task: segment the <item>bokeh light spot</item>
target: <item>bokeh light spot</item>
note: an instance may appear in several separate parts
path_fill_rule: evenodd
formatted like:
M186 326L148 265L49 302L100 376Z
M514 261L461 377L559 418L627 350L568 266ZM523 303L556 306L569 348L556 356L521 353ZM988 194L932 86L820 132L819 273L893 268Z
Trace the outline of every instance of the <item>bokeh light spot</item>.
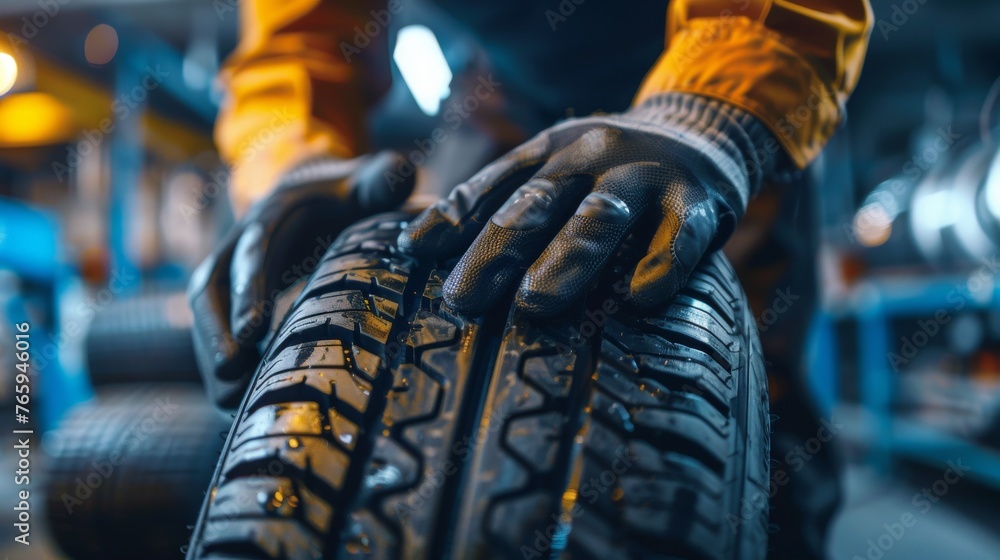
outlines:
M891 234L893 220L881 205L877 203L870 203L859 209L854 218L854 229L856 237L862 245L870 247L878 246L886 242Z
M18 74L17 64L14 58L9 54L0 52L0 95L4 95L12 89L16 82Z
M117 33L114 28L106 24L99 24L92 29L87 35L84 48L86 60L91 64L100 65L104 65L111 61L117 52L119 45L119 41Z
M3 97L0 101L0 136L0 147L24 147L56 144L69 141L76 131L72 110L52 95L44 92L22 92Z

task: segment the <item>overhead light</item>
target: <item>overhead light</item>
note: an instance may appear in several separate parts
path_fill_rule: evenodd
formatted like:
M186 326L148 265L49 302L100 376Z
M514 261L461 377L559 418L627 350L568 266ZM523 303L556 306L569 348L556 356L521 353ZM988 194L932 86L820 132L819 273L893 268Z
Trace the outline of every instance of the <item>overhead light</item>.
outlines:
M9 54L0 52L0 96L8 93L14 86L17 80L18 74L18 69L16 60Z
M26 147L56 144L69 141L76 132L72 111L52 95L41 92L25 92L12 94L0 99L0 122L5 123L0 129L0 147Z
M996 218L1000 218L1000 152L998 152L989 169L985 183L985 197L987 208Z
M953 225L957 219L953 204L955 196L952 190L942 189L918 198L913 205L913 220L922 227L937 230Z
M420 109L429 116L436 115L440 108L441 101L450 95L450 85L453 75L433 31L423 25L411 25L400 29L393 54L393 58L407 86L414 97Z

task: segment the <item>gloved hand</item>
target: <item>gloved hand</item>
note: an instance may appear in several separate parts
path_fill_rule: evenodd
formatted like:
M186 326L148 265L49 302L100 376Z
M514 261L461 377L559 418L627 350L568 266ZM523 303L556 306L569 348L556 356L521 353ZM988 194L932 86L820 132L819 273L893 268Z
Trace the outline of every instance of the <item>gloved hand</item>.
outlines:
M468 248L443 285L444 300L455 310L476 316L493 306L523 274L515 301L522 313L548 316L565 309L588 289L639 219L649 217L656 228L645 255L634 268L629 285L631 299L642 306L667 302L684 284L705 252L722 246L745 211L746 204L775 163L759 147L772 138L766 128L748 113L722 102L688 94L670 93L654 98L622 114L572 119L550 128L483 169L413 221L399 238L399 246L419 256L450 256Z
M194 315L194 337L199 366L206 380L227 382L251 375L260 358L257 345L267 332L276 295L311 270L340 231L360 218L397 207L406 199L413 187L413 173L405 184L392 184L386 179L385 171L395 172L404 160L400 154L384 152L376 155L348 160L320 159L307 162L287 172L272 193L255 204L233 228L211 256L197 268L189 283L188 296ZM210 392L218 398L220 390L210 386Z

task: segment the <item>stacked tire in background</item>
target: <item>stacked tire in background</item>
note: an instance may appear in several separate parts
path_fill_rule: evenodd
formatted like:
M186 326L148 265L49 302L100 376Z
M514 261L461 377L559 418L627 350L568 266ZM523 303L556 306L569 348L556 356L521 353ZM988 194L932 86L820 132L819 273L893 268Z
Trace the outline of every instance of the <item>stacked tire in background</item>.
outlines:
M88 371L93 385L141 382L199 382L191 334L192 317L184 292L180 290L153 290L146 293L113 301L95 315L86 339L86 352Z
M191 339L191 317L182 290L155 290L116 299L97 312L86 339L88 369L96 398L73 408L43 441L46 458L46 513L53 537L66 554L75 559L170 559L181 557L232 420L218 411L208 402L198 377Z

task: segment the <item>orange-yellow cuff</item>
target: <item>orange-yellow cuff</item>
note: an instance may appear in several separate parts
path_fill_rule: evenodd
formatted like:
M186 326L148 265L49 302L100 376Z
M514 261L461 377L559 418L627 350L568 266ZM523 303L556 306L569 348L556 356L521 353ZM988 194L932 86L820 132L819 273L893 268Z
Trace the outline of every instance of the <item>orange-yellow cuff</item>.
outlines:
M841 103L834 90L805 59L779 40L781 36L759 23L743 17L701 18L691 21L673 37L669 47L646 77L635 100L636 106L652 95L671 91L697 94L728 102L757 117L771 130L797 166L803 168L816 157L836 130L842 116Z

